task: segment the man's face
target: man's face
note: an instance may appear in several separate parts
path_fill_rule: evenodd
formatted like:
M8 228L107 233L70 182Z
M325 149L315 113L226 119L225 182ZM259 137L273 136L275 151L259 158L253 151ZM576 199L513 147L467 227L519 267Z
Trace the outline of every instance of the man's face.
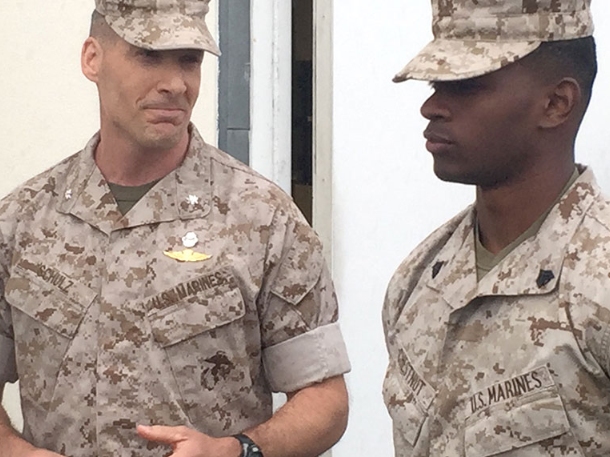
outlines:
M422 105L421 114L430 121L424 135L427 140L426 147L433 154L435 174L442 180L476 185L486 188L493 188L521 177L524 170L535 163L535 148L538 119L544 108L542 85L531 71L517 63L487 75L462 81L431 83L435 93Z
M118 38L113 44L105 44L97 81L100 97L102 128L112 135L117 135L138 147L145 149L167 150L175 146L188 134L188 127L192 111L199 94L203 51L193 50L150 51L133 46Z

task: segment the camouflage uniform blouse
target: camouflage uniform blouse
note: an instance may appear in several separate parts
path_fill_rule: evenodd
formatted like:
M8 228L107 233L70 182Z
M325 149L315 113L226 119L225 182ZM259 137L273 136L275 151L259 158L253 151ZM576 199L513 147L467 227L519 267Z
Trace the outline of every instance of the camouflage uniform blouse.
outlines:
M383 315L390 361L384 384L384 398L394 424L396 456L480 457L498 455L505 457L609 456L610 449L610 204L601 195L591 171L585 170L550 213L537 235L526 240L477 283L474 246L473 208L468 209L432 234L400 266L389 285Z
M123 217L92 156L99 137L95 137L84 150L20 187L0 203L0 382L20 380L26 440L70 457L113 456L161 457L167 452L137 437L135 424L187 425L214 436L228 436L265 421L272 415L271 391L291 392L350 370L337 318L337 301L319 241L287 195L255 172L204 142L193 127L190 149L182 165L159 182Z

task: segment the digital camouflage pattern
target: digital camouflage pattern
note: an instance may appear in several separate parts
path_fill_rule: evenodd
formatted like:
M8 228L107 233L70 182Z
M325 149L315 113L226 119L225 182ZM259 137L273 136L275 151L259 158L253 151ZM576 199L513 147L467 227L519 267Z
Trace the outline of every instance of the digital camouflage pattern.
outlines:
M552 210L537 235L526 240L477 283L474 231L474 207L469 208L432 234L399 267L388 288L383 315L390 361L384 384L384 398L393 421L396 457L492 456L515 457L610 456L610 213L610 202L602 196L591 171L581 168L582 174Z
M209 10L209 0L95 0L96 10L105 17L107 23L119 36L129 43L137 47L155 50L190 49L200 49L220 56L220 51L205 22L205 17Z
M135 424L186 425L214 436L227 436L259 424L272 416L271 391L290 392L350 370L338 323L336 298L318 238L286 194L247 167L205 143L192 126L191 146L182 165L155 185L124 217L93 159L97 136L80 152L22 186L0 202L0 342L0 382L20 380L26 439L34 444L71 457L162 457L168 449L146 442L136 435ZM182 262L167 255L189 249L203 256L195 262Z
M593 34L593 23L590 10L590 0L432 0L434 40L430 43L394 78L395 83L411 79L430 81L446 81L472 78L497 70L524 57L539 47L541 42L582 38Z

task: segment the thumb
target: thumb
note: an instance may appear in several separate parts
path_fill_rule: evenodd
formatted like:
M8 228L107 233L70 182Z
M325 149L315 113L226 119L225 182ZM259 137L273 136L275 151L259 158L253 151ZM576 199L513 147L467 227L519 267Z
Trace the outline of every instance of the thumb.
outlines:
M184 427L173 427L153 425L153 426L137 425L137 431L139 435L147 440L171 445L175 445L182 441L186 440L187 438Z

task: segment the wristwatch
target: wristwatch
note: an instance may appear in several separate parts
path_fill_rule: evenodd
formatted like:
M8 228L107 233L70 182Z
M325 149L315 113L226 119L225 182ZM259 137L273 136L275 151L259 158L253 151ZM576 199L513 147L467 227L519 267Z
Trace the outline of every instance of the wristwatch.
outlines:
M242 447L242 451L240 457L264 457L262 452L258 446L254 441L244 434L237 434L232 436L239 441Z

